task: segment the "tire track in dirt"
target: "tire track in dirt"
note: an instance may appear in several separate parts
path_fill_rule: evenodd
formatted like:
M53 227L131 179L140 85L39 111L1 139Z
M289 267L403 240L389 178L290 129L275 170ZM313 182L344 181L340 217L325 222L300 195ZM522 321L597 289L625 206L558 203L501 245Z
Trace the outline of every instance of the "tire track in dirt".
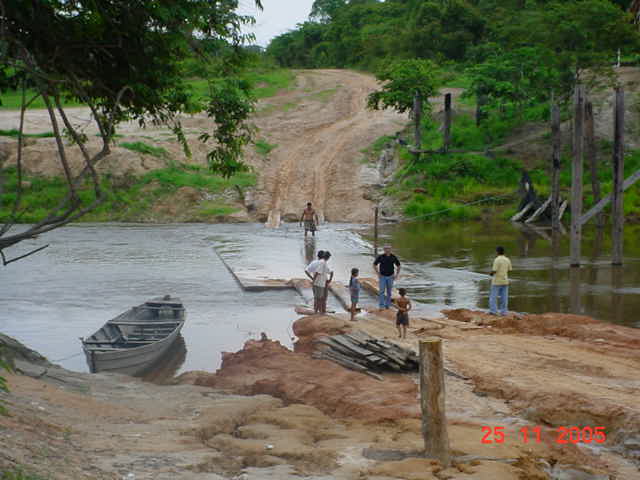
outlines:
M296 89L269 101L270 105L293 107L258 120L260 131L270 142L274 139L278 145L267 161L255 166L259 175L258 192L258 211L269 227L277 227L281 221L292 221L299 215L307 201L313 201L321 219L332 221L362 222L371 219L373 204L364 198L364 191L359 179L363 166L361 151L381 136L396 133L406 123L407 117L391 111L372 112L366 109L367 96L379 86L373 77L352 71L332 70L299 71Z

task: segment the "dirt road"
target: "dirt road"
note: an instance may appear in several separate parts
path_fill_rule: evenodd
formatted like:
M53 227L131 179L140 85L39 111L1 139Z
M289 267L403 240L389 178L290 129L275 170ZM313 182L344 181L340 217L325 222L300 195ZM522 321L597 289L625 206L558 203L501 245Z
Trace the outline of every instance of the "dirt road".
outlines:
M259 153L257 146L251 145L245 149L245 161L253 167L258 177L258 184L251 196L253 219L277 226L281 220L292 220L299 216L307 201L314 202L321 218L330 221L359 222L371 220L373 204L364 198L366 187L377 182L375 169L363 164L363 150L381 136L393 134L405 126L407 118L390 110L378 112L366 110L367 95L378 87L378 83L373 76L346 70L313 70L297 72L295 83L291 88L259 102L252 122L258 127L257 139L272 147L272 151ZM144 129L134 122L125 123L118 128L119 137L112 154L100 163L99 171L117 176L140 175L152 170L166 167L171 159L186 163L206 165L206 154L209 148L198 140L200 133L212 129L212 121L202 114L182 117L182 123L193 154L192 158L187 158L168 128L161 125L149 125ZM29 138L22 163L29 172L49 176L62 175L53 138ZM89 148L96 151L100 148L96 128L86 107L68 108L68 114L72 122L87 134ZM43 133L52 131L47 112L41 109L27 112L25 132ZM145 155L119 146L125 142L143 142L165 149L170 155L166 158ZM15 161L15 138L0 137L0 161L6 158L7 165ZM0 111L0 129L15 129L19 122L18 111ZM82 158L78 149L70 146L68 155L72 168L81 168Z
M299 71L295 89L268 100L268 114L257 118L260 134L277 147L264 159L252 158L260 174L258 187L259 215L268 217L269 226L276 226L283 220L292 220L299 216L307 201L313 202L322 220L333 221L361 222L370 220L372 213L372 203L365 199L361 177L364 168L361 151L372 144L377 138L397 132L406 124L406 117L391 111L372 112L366 109L367 96L379 86L373 77L352 71L336 70Z

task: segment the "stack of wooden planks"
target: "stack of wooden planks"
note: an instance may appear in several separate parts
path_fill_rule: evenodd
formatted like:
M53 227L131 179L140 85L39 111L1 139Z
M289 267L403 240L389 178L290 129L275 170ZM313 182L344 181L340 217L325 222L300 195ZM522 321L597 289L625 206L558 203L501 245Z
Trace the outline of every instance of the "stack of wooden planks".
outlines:
M322 347L313 353L314 358L330 360L347 368L361 372L382 380L378 372L416 372L419 368L419 356L414 352L387 341L375 338L362 331L355 331L350 333L320 338L314 342Z

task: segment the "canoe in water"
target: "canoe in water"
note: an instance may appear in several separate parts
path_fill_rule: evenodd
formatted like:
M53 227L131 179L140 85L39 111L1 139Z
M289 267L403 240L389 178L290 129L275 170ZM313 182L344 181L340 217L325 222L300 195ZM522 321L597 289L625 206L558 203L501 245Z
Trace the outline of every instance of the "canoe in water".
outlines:
M89 368L92 373L109 371L131 375L139 375L149 370L171 346L176 341L185 322L185 310L180 299L168 295L150 300L141 305L132 308L106 323L92 335L81 340Z

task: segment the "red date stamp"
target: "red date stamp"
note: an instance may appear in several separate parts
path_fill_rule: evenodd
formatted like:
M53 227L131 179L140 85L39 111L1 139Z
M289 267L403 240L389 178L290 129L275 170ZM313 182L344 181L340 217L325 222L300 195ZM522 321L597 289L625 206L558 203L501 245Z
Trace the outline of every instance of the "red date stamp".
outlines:
M595 443L602 444L606 442L606 434L605 427L594 427L586 426L582 428L576 427L560 427L544 432L540 426L530 427L524 426L518 432L518 437L521 443L541 443L543 440L543 435L552 435L551 440L558 444L576 444L581 443L588 444ZM502 444L506 442L505 427L495 426L497 427L483 426L481 443L486 444Z

